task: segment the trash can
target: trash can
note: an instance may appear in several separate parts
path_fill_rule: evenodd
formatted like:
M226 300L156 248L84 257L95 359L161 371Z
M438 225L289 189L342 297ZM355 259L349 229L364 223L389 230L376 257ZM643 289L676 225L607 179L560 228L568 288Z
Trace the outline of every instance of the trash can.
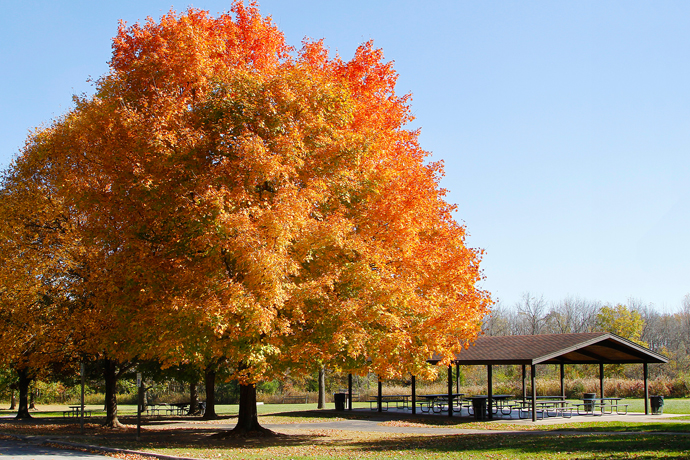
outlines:
M589 411L593 412L594 408L594 403L593 399L596 398L596 393L584 393L583 396L584 407L585 411Z
M335 410L342 411L346 410L345 409L345 404L347 395L344 393L334 393L333 396L334 401L335 405Z
M650 402L653 416L654 415L662 415L663 413L664 398L661 394L656 396L650 396Z
M487 398L473 398L472 403L474 414L475 420L486 420L487 418L486 408L487 408Z

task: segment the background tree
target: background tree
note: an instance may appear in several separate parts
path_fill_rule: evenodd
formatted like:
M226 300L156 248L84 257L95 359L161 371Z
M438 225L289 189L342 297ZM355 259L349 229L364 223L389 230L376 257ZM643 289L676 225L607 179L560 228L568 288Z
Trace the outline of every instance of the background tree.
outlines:
M574 333L591 332L595 329L595 325L597 314L601 307L600 302L592 302L576 297L569 297L557 303L553 304L546 318L547 330L554 333Z
M326 403L325 372L326 372L325 367L321 366L318 371L318 392L317 409L325 409Z
M547 304L544 300L542 296L537 297L525 292L521 303L517 304L518 315L523 318L522 324L523 324L525 328L521 335L536 335L541 333L544 328L546 321Z
M644 326L644 322L639 312L629 309L626 305L619 304L614 307L606 306L602 307L598 313L596 323L599 330L613 333L643 346L648 346L642 339L642 335Z
M73 237L72 228L73 218L63 205L54 189L42 180L43 163L31 156L19 157L4 173L0 189L0 312L0 350L0 367L12 368L18 375L17 385L19 396L18 418L29 418L29 385L36 378L53 370L61 371L74 365L78 357L79 334L76 330L75 300L70 296L74 255L80 250ZM27 144L27 151L34 147L35 136Z

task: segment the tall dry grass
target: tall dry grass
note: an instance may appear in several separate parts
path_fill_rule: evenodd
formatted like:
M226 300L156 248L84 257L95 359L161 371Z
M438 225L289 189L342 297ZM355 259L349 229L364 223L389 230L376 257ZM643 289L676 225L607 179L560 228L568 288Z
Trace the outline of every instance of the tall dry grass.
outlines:
M644 398L644 384L643 380L617 378L608 378L603 380L605 396L631 398ZM679 378L673 379L660 377L649 381L649 395L662 395L666 397L685 397L690 396L690 385L688 381ZM581 399L584 393L594 393L599 394L600 379L592 378L583 379L568 379L564 380L566 397L573 399ZM493 394L509 394L518 397L522 396L522 381L518 380L493 382ZM561 395L560 380L552 379L536 379L537 395ZM447 383L443 382L419 383L416 388L417 394L444 394L448 392ZM391 384L384 384L382 390L384 395L411 394L411 389L410 385ZM487 394L487 387L483 385L461 385L459 392L468 395ZM375 387L358 393L355 388L355 401L363 401L374 399L378 393ZM258 399L266 403L283 403L283 394L265 395L259 394ZM307 396L308 402L316 403L318 396L317 392L297 391L289 394ZM328 393L327 401L332 402L332 394ZM526 381L528 395L530 382ZM453 391L457 389L454 384Z

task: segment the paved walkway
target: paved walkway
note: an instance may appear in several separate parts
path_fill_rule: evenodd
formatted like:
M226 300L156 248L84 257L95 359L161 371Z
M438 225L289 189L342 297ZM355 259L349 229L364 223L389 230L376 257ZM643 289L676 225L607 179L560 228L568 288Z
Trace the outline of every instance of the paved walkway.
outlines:
M4 440L0 439L0 458L10 460L104 460L103 456L70 449L60 449L27 442L26 440L15 439L11 440Z

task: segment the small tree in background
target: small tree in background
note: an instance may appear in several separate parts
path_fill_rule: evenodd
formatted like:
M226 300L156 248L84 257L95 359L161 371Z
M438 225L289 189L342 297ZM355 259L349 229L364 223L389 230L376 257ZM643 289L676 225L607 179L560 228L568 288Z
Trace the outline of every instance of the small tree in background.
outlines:
M644 327L644 322L639 312L628 309L625 305L619 304L614 307L607 306L602 307L596 317L596 324L598 329L605 332L610 332L619 336L646 347L647 343L642 340L642 334Z

